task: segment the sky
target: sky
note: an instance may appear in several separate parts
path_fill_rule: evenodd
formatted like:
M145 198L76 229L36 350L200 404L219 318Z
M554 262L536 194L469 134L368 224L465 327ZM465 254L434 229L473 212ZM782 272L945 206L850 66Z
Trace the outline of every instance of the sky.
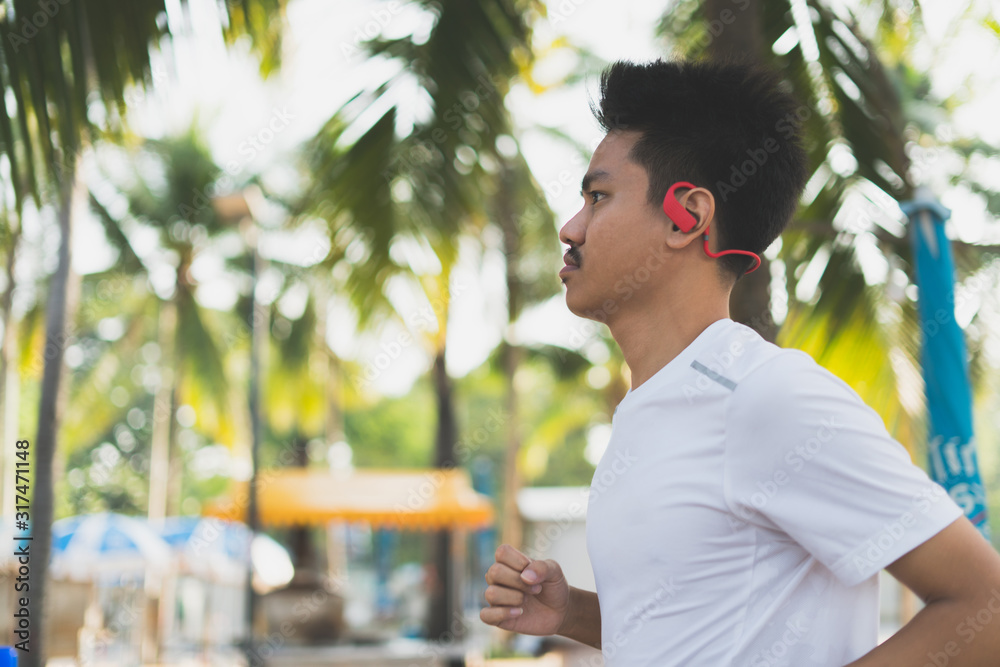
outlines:
M292 0L289 5L284 60L280 73L263 83L245 43L227 51L219 35L217 4L206 0L190 0L191 22L186 27L178 0L167 1L174 42L153 58L153 90L130 92L129 122L139 134L154 137L184 131L195 118L205 130L214 156L236 180L257 172L278 186L291 184L294 153L352 94L387 74L386 65L368 62L354 48L360 39L381 35L391 37L430 30L430 16L407 3L360 0ZM585 161L569 147L536 128L558 127L592 150L602 136L587 106L595 91L596 72L583 83L535 96L523 84L511 90L506 102L520 130L520 146L560 225L580 208L579 181L586 168ZM998 45L954 29L959 3L931 0L922 3L930 36L920 57L932 71L936 94L948 96L963 86L972 88L969 99L954 115L954 126L947 131L1000 143L1000 127L994 121L1000 101L1000 76L992 71ZM613 3L608 0L551 0L547 17L535 24L535 39L541 46L563 36L604 59L646 60L664 55L652 36L663 3ZM495 251L478 260L471 246L456 270L452 286L453 316L449 332L449 372L460 377L479 365L499 341L505 322L502 255ZM356 336L350 311L339 301L334 307L329 342L338 355L359 360L375 377L374 388L383 394L402 395L430 362L417 343L401 344L402 327L390 323L373 334ZM527 313L515 332L520 342L546 342L584 349L593 362L601 362L608 349L594 339L595 324L569 314L561 295ZM307 265L325 253L326 244L317 226L291 234L271 232L261 246L266 257ZM201 285L197 296L203 305L227 310L236 300L236 287L217 256L207 255L192 269ZM990 228L981 206L965 192L952 189L941 193L942 202L955 211L951 232L965 241L983 241ZM82 216L75 238L74 269L83 274L107 269L115 257L102 243L97 223ZM537 63L536 75L541 82L556 81L578 64L568 51L556 49ZM390 292L405 321L420 312L420 297L400 283ZM274 297L275 274L263 276L257 296L266 302ZM280 304L291 314L301 309L305 296L298 292ZM169 269L164 263L153 287L169 284ZM984 174L1000 185L997 165L984 165ZM376 369L373 360L381 354L392 362ZM561 269L561 257L553 258L553 273Z

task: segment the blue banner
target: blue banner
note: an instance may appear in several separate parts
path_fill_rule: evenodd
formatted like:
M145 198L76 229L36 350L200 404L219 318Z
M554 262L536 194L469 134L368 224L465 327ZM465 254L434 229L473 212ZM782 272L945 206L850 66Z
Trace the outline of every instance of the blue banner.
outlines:
M955 318L955 272L950 243L945 234L944 225L951 212L921 189L915 200L900 204L909 219L909 228L913 246L918 292L918 302L923 342L921 357L929 417L928 452L931 477L945 489L984 536L989 538L985 493L978 467L972 419L972 400L964 335Z

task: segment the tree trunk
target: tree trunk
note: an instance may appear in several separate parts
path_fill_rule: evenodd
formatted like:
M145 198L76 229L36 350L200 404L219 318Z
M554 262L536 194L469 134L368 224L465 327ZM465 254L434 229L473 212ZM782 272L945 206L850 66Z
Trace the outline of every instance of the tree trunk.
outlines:
M451 560L453 534L448 529L433 532L433 562L437 579L431 589L427 634L429 640L442 642L458 640L463 624L452 624L451 619L457 615L461 619L461 609L454 609L451 568L459 566ZM433 375L437 404L438 423L435 450L435 467L452 468L456 466L454 448L457 434L452 381L446 370L446 349L442 341L434 358Z
M743 3L735 4L730 0L704 0L705 20L714 26L721 26L708 46L708 56L714 60L737 60L745 62L761 62L764 48L761 0L747 0ZM732 291L730 302L730 315L733 320L751 327L767 340L774 342L777 330L770 311L770 273L768 260L762 257L760 267L754 272L740 279ZM735 20L730 17L735 13Z
M251 475L248 492L247 523L252 537L260 531L257 482L259 473L259 458L262 441L262 418L260 408L260 381L269 319L266 308L257 298L256 294L259 277L262 273L263 263L258 251L258 240L257 229L251 217L247 216L241 222L241 231L251 252L251 331L250 368L248 394L248 411L250 420L251 442ZM258 614L259 600L253 586L253 570L251 566L247 571L245 616L247 631L244 648L248 664L254 664L256 647L255 622Z
M516 500L522 483L519 467L519 453L522 445L517 412L517 395L514 379L524 351L517 346L506 343L503 349L503 365L506 383L505 406L507 423L504 480L503 522L502 526L501 541L518 549L522 549L523 533L522 524Z
M161 360L161 378L154 402L149 474L150 478L148 505L148 518L151 523L161 522L166 517L170 466L170 445L174 410L176 409L174 391L174 373L175 365L171 362L176 360L174 342L177 320L177 309L173 299L160 302L158 333Z
M736 284L731 294L730 307L731 319L754 329L765 339L773 343L776 339L778 327L772 316L770 306L770 261L761 255L761 265L755 272L740 279Z
M6 266L6 287L2 298L3 318L3 339L0 351L0 435L3 439L0 448L0 458L6 465L0 466L3 476L0 480L1 493L0 498L1 517L14 517L14 503L15 495L11 487L14 481L14 448L18 433L17 409L7 409L17 405L17 385L8 381L8 372L16 368L16 356L11 352L16 344L15 330L16 326L12 312L12 306L15 278L16 255L20 239L20 224L11 232L9 253ZM11 374L16 377L16 372Z
M437 411L438 423L435 448L435 467L455 467L454 445L457 438L457 427L455 413L452 381L446 370L446 350L443 345L436 353L433 368L434 383L437 400Z
M735 3L731 0L705 0L703 5L705 21L714 28L711 41L708 45L708 56L714 60L732 60L760 62L764 46L762 20L762 0L743 0L739 3Z
M294 575L296 582L312 584L315 582L315 560L311 540L310 529L309 525L298 525L289 530L289 543L293 562L295 570ZM298 468L308 468L309 464L308 447L308 441L297 429L292 436L292 448L293 460L291 466Z
M330 317L327 293L321 289L314 289L316 300L317 316L316 345L323 351L327 358L326 377L326 410L324 430L327 447L345 439L342 409L341 384L341 371L339 359L336 354L329 346L326 339Z
M65 387L62 382L64 351L71 334L78 283L71 277L71 242L72 216L80 185L77 181L79 158L65 172L60 184L58 217L61 237L57 268L51 279L46 309L46 339L36 440L33 444L34 485L30 514L33 537L31 545L31 572L29 612L32 621L29 653L21 653L24 667L41 667L45 664L46 620L42 613L45 607L46 581L52 539L51 526L54 516L54 485L58 430L65 400Z
M0 434L4 439L3 448L7 450L5 459L9 462L13 462L16 442L18 438L20 429L19 419L20 391L20 371L16 359L8 363L0 380L5 386L2 404L0 404L4 418L4 425ZM15 510L15 493L9 487L5 490L2 504L3 512L0 516L13 517ZM10 485L14 482L12 470L7 470L4 478Z
M501 541L521 550L523 538L523 528L517 504L517 496L522 483L519 468L519 455L522 443L518 411L518 397L514 380L524 352L516 344L513 334L514 324L519 316L523 305L523 293L520 276L521 232L516 212L511 204L515 201L512 167L505 161L501 174L497 203L497 218L503 234L503 244L505 259L508 321L502 353L502 361L505 381L506 437Z
M181 501L183 477L183 460L178 449L177 439L178 427L176 420L177 412L180 406L180 391L181 373L179 366L175 369L175 376L170 398L170 417L167 455L168 461L167 469L166 510L168 516L177 516L181 514ZM175 359L179 359L180 355L175 352Z

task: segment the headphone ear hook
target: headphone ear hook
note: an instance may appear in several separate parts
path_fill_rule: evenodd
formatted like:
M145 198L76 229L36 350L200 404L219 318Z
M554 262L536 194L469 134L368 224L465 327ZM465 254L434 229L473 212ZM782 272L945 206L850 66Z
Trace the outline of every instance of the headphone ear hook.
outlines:
M663 205L664 212L682 232L689 232L696 227L698 220L688 211L682 206L674 194L676 189L680 187L690 189L694 189L696 186L689 182L679 181L670 186L664 198Z
M681 231L686 233L691 231L698 225L698 220L686 209L680 203L674 193L677 188L695 189L697 186L685 181L679 181L670 186L664 198L663 207L664 212ZM757 254L750 251L735 249L724 250L714 254L709 247L709 226L706 226L703 235L703 247L705 252L709 257L716 258L728 255L742 255L752 257L755 261L754 265L743 275L754 272L761 264L761 259Z

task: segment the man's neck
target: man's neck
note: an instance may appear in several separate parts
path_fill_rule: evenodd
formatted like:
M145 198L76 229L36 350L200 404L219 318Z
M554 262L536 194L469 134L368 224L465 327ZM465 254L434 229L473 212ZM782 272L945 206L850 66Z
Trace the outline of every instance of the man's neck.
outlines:
M699 301L693 297L666 307L649 308L625 313L608 324L612 334L620 348L631 372L631 389L635 390L672 360L694 341L708 326L717 321L729 317L728 300L713 300Z

